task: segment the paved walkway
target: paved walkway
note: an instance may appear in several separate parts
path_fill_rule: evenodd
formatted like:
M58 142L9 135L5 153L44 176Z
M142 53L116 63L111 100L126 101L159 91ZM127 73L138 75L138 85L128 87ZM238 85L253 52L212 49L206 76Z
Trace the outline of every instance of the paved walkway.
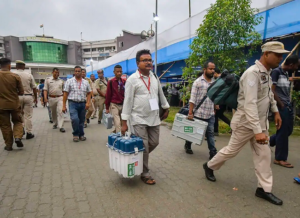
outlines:
M105 145L109 132L101 125L96 124L94 119L86 130L87 142L72 143L70 120L65 123L66 133L61 133L57 130L52 130L52 125L48 122L46 109L38 108L34 110L34 131L36 138L24 142L25 146L24 150L16 150L9 152L3 150L4 144L0 138L0 217L24 217L28 218L41 217L51 217L55 218L66 217L74 218L79 217L87 218L92 217L203 217L239 218L244 217L299 217L300 211L300 186L293 183L292 178L300 172L299 152L300 154L299 138L291 139L290 157L289 161L295 165L295 169L286 169L272 164L274 179L274 193L283 199L285 204L281 207L276 206L255 197L256 179L254 172L251 151L248 145L235 159L228 162L220 171L215 173L218 181L214 184L206 180L201 166L209 158L206 143L201 146L194 146L194 155L186 155L183 149L183 141L170 135L170 130L165 127L161 127L161 144L151 155L150 164L153 176L158 183L154 186L148 186L142 183L140 178L128 179L123 179L109 168L107 149ZM218 150L226 145L230 138L223 136L217 138L217 144ZM233 190L234 186L239 190Z

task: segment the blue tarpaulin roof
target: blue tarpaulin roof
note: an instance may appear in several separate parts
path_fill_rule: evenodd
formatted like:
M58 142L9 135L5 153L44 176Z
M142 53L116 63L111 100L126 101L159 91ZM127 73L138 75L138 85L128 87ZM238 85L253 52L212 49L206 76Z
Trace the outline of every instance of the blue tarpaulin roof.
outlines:
M279 6L260 13L255 16L263 16L263 22L255 28L261 34L263 39L284 35L293 33L300 32L300 0L295 0ZM160 64L187 59L191 51L189 47L191 42L194 38L186 39L170 45L158 50L158 64ZM109 65L111 66L104 67L105 76L110 77L114 77L113 70L114 66L118 64L122 66L124 74L130 75L136 71L137 67L135 57L130 59L119 62ZM154 58L155 52L152 53ZM180 28L180 25L177 27ZM96 72L96 70L93 71Z

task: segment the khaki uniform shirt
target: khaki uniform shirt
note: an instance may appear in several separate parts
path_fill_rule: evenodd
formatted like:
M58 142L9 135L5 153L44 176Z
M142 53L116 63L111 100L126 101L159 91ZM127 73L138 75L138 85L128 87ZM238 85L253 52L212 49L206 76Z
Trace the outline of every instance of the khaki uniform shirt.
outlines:
M92 83L91 79L86 77L86 78L83 79L87 80L91 88L92 88Z
M18 93L20 92L24 92L24 90L20 76L16 74L9 71L0 71L0 110L14 110L18 108L19 106L19 98Z
M268 130L269 126L268 119L269 108L273 112L278 112L278 108L274 99L274 95L271 89L272 84L272 80L270 76L271 70L267 71L267 69L257 60L254 65L247 69L241 78L239 83L238 104L238 108L236 113L235 113L231 122L236 125L242 125L248 128L253 130L254 134L262 133L263 130Z
M63 95L63 90L64 82L63 80L59 78L55 80L53 77L48 77L45 82L44 89L45 90L48 92L48 95L52 95L59 96Z
M97 90L97 83L98 82L94 81L95 82L91 81L91 85L92 91L94 96L98 96L99 94Z
M98 90L99 88L101 92L105 95L106 95L107 87L107 82L105 78L104 79L100 80L102 79L97 79L96 82L96 87ZM103 98L102 95L101 97Z
M29 94L33 94L33 89L37 88L36 87L36 84L34 79L32 75L29 73L23 70L17 70L15 73L20 76L23 86L24 90L24 94L29 95Z

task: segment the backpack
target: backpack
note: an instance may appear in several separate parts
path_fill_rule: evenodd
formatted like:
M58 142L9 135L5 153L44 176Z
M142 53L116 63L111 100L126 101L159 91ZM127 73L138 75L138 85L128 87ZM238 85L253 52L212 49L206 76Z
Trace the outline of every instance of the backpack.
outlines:
M238 104L237 100L239 88L239 78L236 74L231 74L228 70L224 70L220 77L209 87L207 91L207 95L210 99L210 100L214 102L215 105L225 105L233 109L237 109Z

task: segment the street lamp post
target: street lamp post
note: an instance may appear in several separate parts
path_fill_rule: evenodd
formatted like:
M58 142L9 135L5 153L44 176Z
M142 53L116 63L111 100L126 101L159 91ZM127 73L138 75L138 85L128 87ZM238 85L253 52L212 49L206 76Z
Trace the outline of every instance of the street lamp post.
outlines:
M90 50L91 54L91 57L90 62L92 74L93 72L93 65L92 52L92 45L93 43L82 39L82 31L81 33L81 44L84 40L84 42L90 43L90 47L91 51Z
M155 23L155 73L157 76L157 43L158 27L158 19L159 21L158 16L158 0L156 0L156 6L155 19L154 17Z

